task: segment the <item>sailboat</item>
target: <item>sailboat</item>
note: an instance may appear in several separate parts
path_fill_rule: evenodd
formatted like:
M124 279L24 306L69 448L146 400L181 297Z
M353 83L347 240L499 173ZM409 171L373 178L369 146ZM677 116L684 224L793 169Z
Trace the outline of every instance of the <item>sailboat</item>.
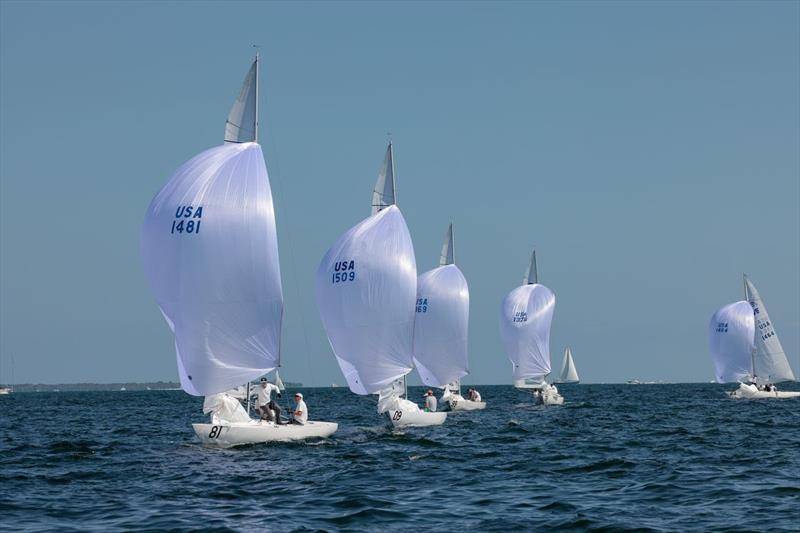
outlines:
M718 383L739 382L739 388L729 394L732 398L743 399L793 398L800 397L800 392L786 391L778 391L773 384L796 380L775 330L764 303L752 282L745 273L744 278L744 292L746 300L727 305L714 314L709 325L710 353L716 369L716 379Z
M389 143L373 194L371 215L343 234L323 256L316 275L316 292L320 316L334 354L351 391L360 395L378 394L378 413L386 415L393 426L418 426L437 425L445 422L446 412L425 412L407 398L406 376L413 368L413 349L417 272L412 240L402 213L396 204L395 177L392 143Z
M570 348L568 347L565 349L563 362L561 370L557 379L554 383L560 384L579 383L579 379Z
M546 405L562 405L564 400L554 385L546 383L545 378L551 371L549 341L550 331L555 304L555 296L551 290L538 282L536 254L534 249L521 286L517 287L508 294L501 305L499 316L500 331L506 352L512 363L514 383L515 388L531 392L538 403Z
M442 409L451 411L484 409L487 404L464 399L460 392L460 379L468 373L468 351L469 291L466 279L455 263L455 256L453 227L452 222L447 231L440 255L439 266L420 275L417 284L416 317L414 332L414 363L424 384L431 387L444 388Z
M192 424L202 444L224 447L272 441L287 441L329 436L338 429L335 423L310 421L303 425L278 425L272 422L252 419L239 401L225 392L280 367L280 348L283 301L274 210L268 174L258 137L258 80L259 58L257 54L228 117L223 144L200 153L179 167L153 199L146 213L142 235L142 248L146 277L164 318L174 334L178 372L182 389L191 395L204 396L203 411L211 417L210 423Z

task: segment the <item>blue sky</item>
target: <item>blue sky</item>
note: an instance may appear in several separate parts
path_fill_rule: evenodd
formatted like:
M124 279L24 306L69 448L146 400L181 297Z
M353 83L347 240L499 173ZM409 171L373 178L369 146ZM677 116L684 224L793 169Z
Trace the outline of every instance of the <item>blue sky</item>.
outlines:
M419 272L434 268L448 221L455 221L457 260L471 288L470 353L473 383L510 383L510 365L502 351L496 317L502 297L521 282L531 248L537 246L540 280L557 294L551 346L555 367L568 343L584 381L609 382L633 378L705 382L713 377L705 329L717 307L742 298L742 272L749 273L763 296L795 371L800 367L800 9L798 2L261 3L3 2L0 7L0 361L5 375L13 353L19 382L139 381L176 378L172 337L144 283L139 247L140 228L147 203L181 162L222 140L224 120L250 62L253 42L262 46L262 140L275 194L286 303L284 350L285 378L312 384L344 383L323 333L313 294L314 271L326 249L342 232L369 214L370 195L390 131L395 144L399 202L413 234Z

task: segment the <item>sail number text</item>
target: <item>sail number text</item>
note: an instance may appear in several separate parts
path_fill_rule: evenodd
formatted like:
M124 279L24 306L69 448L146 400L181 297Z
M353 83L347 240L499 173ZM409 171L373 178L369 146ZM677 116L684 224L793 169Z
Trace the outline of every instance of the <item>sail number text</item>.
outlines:
M426 313L428 309L428 299L426 298L418 298L416 301L416 312L419 313Z
M527 312L523 311L519 311L521 312L516 312L512 318L512 322L525 322L529 319L528 318Z
M174 220L172 221L171 234L179 233L196 234L200 232L201 221L203 209L203 205L195 207L190 205L182 205L177 207Z
M356 279L355 264L354 260L343 260L341 261L337 261L334 265L335 272L332 275L332 284L344 282L351 282Z

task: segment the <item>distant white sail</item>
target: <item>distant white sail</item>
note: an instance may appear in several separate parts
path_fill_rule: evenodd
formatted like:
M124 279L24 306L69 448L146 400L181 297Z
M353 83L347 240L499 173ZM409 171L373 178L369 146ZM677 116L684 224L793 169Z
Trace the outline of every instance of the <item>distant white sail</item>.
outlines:
M182 388L192 395L211 395L225 391L257 378L278 366L283 302L274 212L269 180L261 148L257 143L224 144L203 152L182 165L153 199L146 213L142 235L142 248L146 277L163 315L174 333L179 373Z
M276 368L274 377L275 381L275 384L281 392L285 391L285 386L281 378L278 370Z
M787 381L795 381L795 377L768 313L765 305L754 285L748 277L744 274L745 296L752 308L755 320L755 341L756 353L754 358L756 379L760 383L777 383Z
M339 238L323 257L316 274L316 295L323 326L344 375L352 391L358 394L374 394L412 370L412 349L417 281L416 265L412 241L405 221L398 207L390 205L356 225Z
M381 170L372 195L372 214L376 214L387 207L396 204L393 153L392 144L389 143Z
M555 297L552 291L543 285L537 284L530 284L518 287L509 293L501 305L499 317L501 335L506 352L512 363L514 380L521 380L534 378L543 380L545 376L551 372L551 366L549 344L550 331L555 303Z
M561 383L575 383L579 382L579 378L570 349L568 346L565 350L563 363L558 382Z
M414 362L425 386L443 387L449 383L455 382L468 373L468 350L469 290L466 280L458 267L454 263L453 253L452 223L446 237L442 257L449 258L450 262L420 275L417 284L416 321L414 331Z
M754 348L755 321L752 307L745 301L740 301L725 306L718 310L712 317L709 324L709 336L710 354L716 370L715 375L717 382L724 383L750 380L752 376L752 360Z
M441 251L439 265L442 266L454 264L454 240L453 227L452 222L449 226Z
M224 141L234 143L257 142L257 119L258 111L257 107L258 89L258 56L254 61L246 76L239 94L234 103L226 121Z

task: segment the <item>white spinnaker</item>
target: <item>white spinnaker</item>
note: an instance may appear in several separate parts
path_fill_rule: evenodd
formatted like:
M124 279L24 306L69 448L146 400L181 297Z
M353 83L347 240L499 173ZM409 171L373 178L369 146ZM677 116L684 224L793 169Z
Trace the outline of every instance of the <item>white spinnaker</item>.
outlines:
M378 177L372 196L372 209L371 213L374 215L389 206L396 204L396 196L394 174L394 168L392 144L389 142L383 164Z
M323 257L316 274L316 295L322 322L332 348L351 390L358 394L375 394L412 370L412 348L417 280L416 265L411 236L398 206L391 205L364 220L342 235Z
M575 383L579 381L579 379L570 348L566 347L564 355L564 359L559 379L560 382L565 383Z
M753 310L755 321L755 340L756 354L754 358L756 379L760 383L777 383L787 381L795 381L795 377L762 299L749 278L745 274L744 278L745 286L745 296Z
M551 372L549 344L550 331L555 303L555 296L549 288L539 284L530 284L518 287L510 292L504 300L500 308L499 319L501 336L507 354L512 363L514 380L522 380L532 378L542 378Z
M210 395L225 391L257 378L278 366L283 302L274 211L268 175L261 148L257 143L227 144L204 151L182 165L153 199L146 213L142 234L142 248L145 271L150 287L167 322L174 333L179 374L183 390L194 395Z
M717 382L724 383L750 380L752 376L752 361L754 346L755 323L753 309L747 301L739 301L720 308L711 318L709 325L709 338L710 354L715 367L715 375Z
M448 264L426 272L419 276L417 286L416 319L414 333L414 362L424 384L429 386L442 387L461 378L468 373L468 349L469 291L466 279L455 264Z
M239 94L233 105L226 121L224 141L234 143L257 142L257 108L258 58L256 58L246 76Z

